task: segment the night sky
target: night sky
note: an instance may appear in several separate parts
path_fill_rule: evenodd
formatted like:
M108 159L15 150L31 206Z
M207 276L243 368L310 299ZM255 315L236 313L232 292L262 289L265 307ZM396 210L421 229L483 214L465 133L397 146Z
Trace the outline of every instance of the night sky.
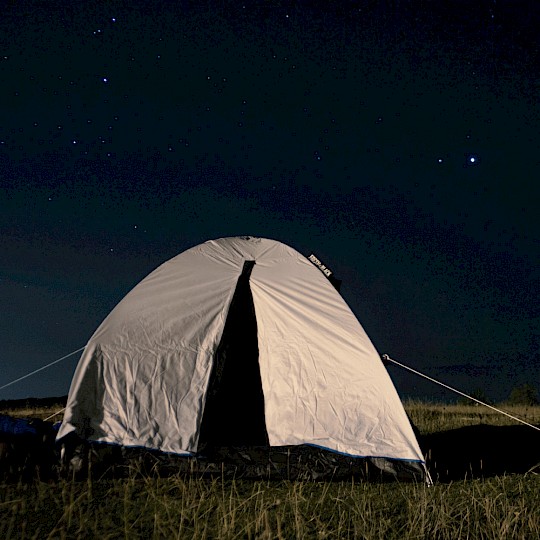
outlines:
M481 389L492 399L506 398L514 385L529 382L539 387L540 86L539 51L540 8L537 1L429 1L243 2L230 2L5 2L0 20L0 386L85 345L98 325L131 288L160 264L188 248L213 238L248 234L280 240L308 256L312 251L343 280L342 294L380 352L465 391ZM0 399L65 395L78 359L77 354L51 368L0 391ZM395 367L388 367L400 395L433 398L456 397Z

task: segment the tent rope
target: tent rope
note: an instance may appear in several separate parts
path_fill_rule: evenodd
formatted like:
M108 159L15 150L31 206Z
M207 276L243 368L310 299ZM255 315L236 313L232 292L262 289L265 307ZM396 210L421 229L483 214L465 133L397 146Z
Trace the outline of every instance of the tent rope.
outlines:
M496 411L532 428L540 432L540 428L507 412L486 403L463 392L441 382L426 375L391 358L386 354L382 355L382 357L385 362L391 362L396 365L405 369L430 381L440 385L458 394Z
M60 410L47 417L44 421L47 421L56 416L62 413L66 410L66 407L65 407Z
M1 390L33 375L41 371L50 367L55 364L60 362L65 359L75 354L84 350L87 347L85 346L68 354L48 364L33 371L14 380L0 387L0 391Z

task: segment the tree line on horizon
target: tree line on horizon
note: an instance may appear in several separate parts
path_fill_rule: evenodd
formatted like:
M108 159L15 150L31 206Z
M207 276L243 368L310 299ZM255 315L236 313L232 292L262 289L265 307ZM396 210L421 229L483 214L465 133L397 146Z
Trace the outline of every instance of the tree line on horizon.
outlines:
M531 406L540 405L540 401L536 387L530 383L524 383L513 387L509 394L508 398L499 403L502 405L512 405ZM488 397L483 389L479 388L470 393L471 397L492 405L496 402ZM472 401L464 397L458 400L458 404L470 404Z

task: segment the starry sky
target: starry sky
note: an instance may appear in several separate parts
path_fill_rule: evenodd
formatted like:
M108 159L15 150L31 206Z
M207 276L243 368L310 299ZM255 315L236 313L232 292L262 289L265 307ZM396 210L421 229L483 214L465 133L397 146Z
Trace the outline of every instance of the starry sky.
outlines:
M540 145L539 46L540 8L534 0L427 1L371 0L324 2L266 0L214 2L11 2L3 4L0 24L0 386L83 346L103 319L133 286L161 263L192 246L220 236L250 235L278 239L308 256L313 251L343 282L341 292L380 352L465 391L482 390L490 399L504 399L515 385L530 381L539 388L539 211ZM35 376L0 390L0 399L65 395L78 358L77 354ZM396 367L388 368L400 395L436 399L455 396Z

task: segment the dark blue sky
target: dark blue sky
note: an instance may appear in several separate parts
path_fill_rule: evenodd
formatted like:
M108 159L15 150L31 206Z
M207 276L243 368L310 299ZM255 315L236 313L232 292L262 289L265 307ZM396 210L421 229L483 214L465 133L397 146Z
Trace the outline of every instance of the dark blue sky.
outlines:
M379 350L466 391L482 388L490 398L504 399L514 385L529 381L539 387L539 212L540 145L539 46L540 8L533 1L405 2L389 1L339 2L323 8L312 2L134 2L101 4L14 2L5 7L0 23L0 386L84 345L99 323L132 287L158 265L182 251L207 239L244 234L278 239L308 255L313 250L343 281L342 293ZM77 356L0 392L0 399L67 394ZM442 396L438 388L390 368L401 395Z

